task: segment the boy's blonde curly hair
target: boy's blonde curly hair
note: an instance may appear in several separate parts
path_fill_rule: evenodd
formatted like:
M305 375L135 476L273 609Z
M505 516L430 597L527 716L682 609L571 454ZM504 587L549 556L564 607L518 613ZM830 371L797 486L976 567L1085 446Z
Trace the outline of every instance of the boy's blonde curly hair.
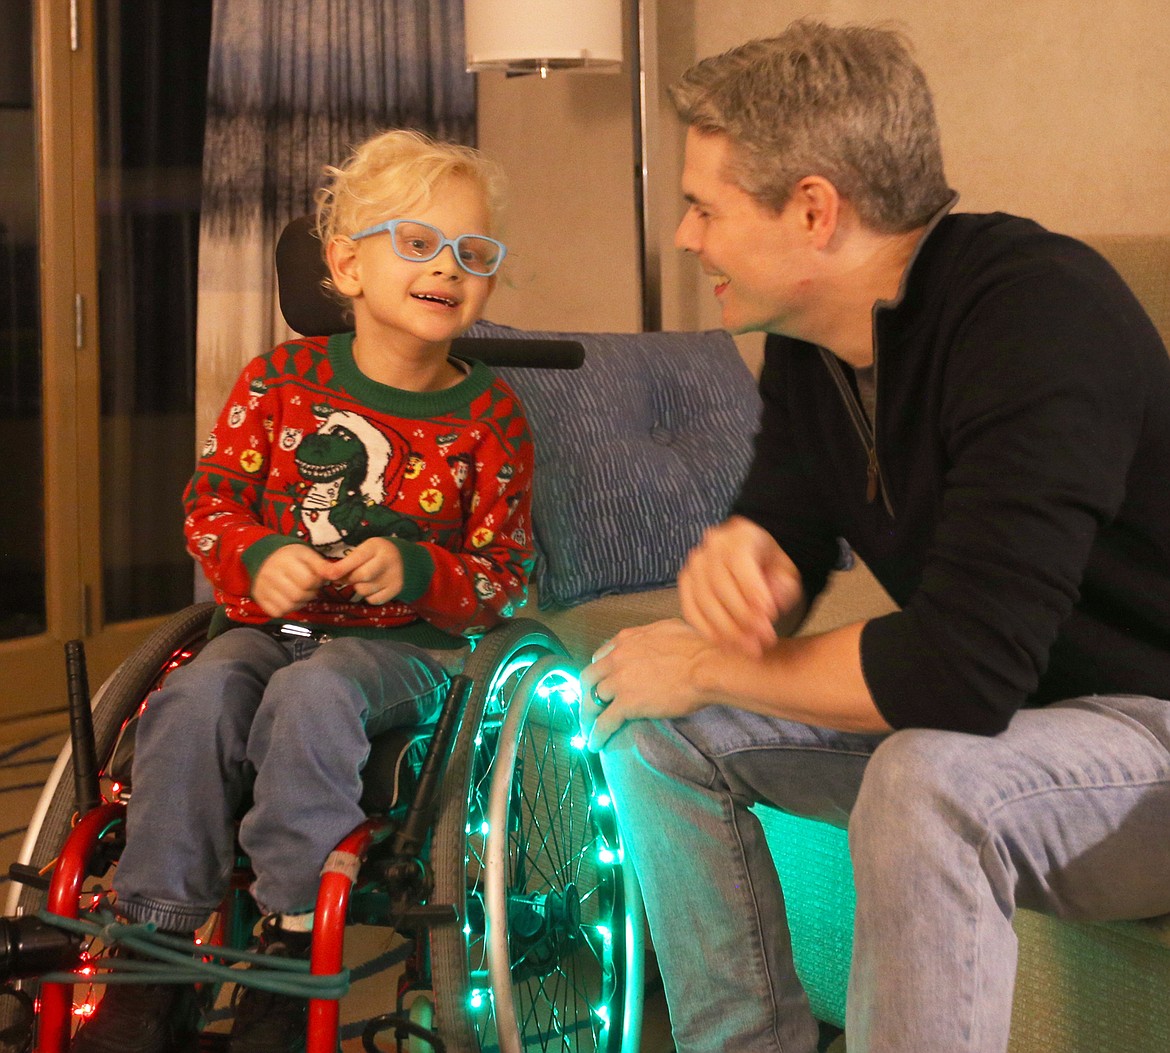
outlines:
M324 248L335 236L345 236L389 219L405 217L429 202L437 187L450 177L467 178L483 192L491 227L495 227L502 207L504 180L502 168L475 149L454 143L437 141L418 131L391 129L364 142L342 165L325 167L326 182L316 193L316 230ZM495 234L493 229L474 233Z

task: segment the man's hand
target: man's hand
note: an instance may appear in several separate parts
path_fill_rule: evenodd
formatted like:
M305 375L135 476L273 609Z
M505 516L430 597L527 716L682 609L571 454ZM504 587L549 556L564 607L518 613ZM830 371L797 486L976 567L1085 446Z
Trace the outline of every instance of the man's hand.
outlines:
M777 641L775 622L803 606L803 587L796 567L772 537L763 528L743 517L734 516L721 525L708 529L699 545L691 551L678 579L682 613L687 623L708 639L730 645L757 658Z
M369 538L360 544L341 559L329 565L325 577L336 584L351 586L356 594L370 604L377 605L385 604L399 595L404 585L404 570L401 555L396 545L385 537Z
M263 561L252 584L252 597L269 616L275 618L283 617L314 598L326 580L331 564L315 550L303 544L292 544L279 547Z
M686 715L702 707L707 702L699 692L694 672L701 663L712 660L716 646L682 621L670 620L623 630L599 649L582 675L583 695L581 706L582 731L588 736L590 749L597 752L625 721L643 718L672 718Z

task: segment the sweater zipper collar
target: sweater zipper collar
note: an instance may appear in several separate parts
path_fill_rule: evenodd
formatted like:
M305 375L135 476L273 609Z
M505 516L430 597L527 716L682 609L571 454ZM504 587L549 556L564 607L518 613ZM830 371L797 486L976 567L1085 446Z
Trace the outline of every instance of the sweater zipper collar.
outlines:
M874 427L856 395L839 360L827 349L818 346L819 352L840 395L856 432L865 450L867 459L866 482L866 502L872 504L880 494L886 512L893 519L895 515L886 485L883 478L876 445L876 437ZM874 416L877 417L877 397L876 393L877 363L875 354L874 371L875 391Z
M876 422L878 415L878 317L880 311L896 308L903 300L911 271L926 241L942 219L955 207L959 194L952 192L950 197L928 222L905 268L898 291L892 300L875 302L871 314L872 336L874 352L874 421L871 422L847 378L840 362L831 352L822 347L817 347L843 400L849 416L866 452L867 461L866 502L872 504L880 493L886 511L892 520L895 516L889 493L883 478L876 443Z

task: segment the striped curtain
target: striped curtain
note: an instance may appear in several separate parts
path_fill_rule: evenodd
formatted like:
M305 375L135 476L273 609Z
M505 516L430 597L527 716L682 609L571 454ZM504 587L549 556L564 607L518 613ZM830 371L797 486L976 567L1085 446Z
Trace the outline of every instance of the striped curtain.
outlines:
M288 220L309 211L325 164L341 161L355 144L388 127L416 128L438 137L475 145L475 77L465 72L462 0L214 0L204 157L198 281L196 428L197 444L208 432L242 364L289 336L277 304L272 258L275 241Z

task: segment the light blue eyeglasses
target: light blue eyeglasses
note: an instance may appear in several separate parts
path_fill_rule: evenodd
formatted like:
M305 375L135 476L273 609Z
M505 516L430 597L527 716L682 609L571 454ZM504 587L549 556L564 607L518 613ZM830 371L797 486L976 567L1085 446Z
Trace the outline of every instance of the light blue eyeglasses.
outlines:
M445 247L450 246L457 264L470 274L487 277L495 274L506 255L507 249L503 243L483 235L465 234L453 239L446 238L440 230L430 224L405 218L389 220L350 235L351 239L356 240L389 231L394 252L404 260L421 263L435 259Z

